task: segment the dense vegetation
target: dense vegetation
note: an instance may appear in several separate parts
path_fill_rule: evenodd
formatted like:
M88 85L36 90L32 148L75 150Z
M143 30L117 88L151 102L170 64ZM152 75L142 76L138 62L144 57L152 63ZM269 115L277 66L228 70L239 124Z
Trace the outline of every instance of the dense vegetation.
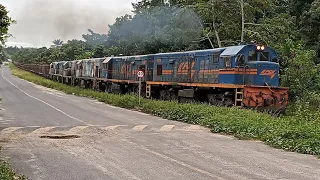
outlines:
M73 94L81 96L95 98L102 102L124 108L133 109L158 116L163 118L195 124L201 125L210 128L212 132L229 134L241 139L255 139L264 141L268 145L290 151L315 155L320 155L320 120L309 121L296 117L291 117L273 118L266 114L259 113L249 110L243 110L236 108L215 107L203 104L181 104L177 102L165 101L158 101L146 99L142 99L140 106L137 96L128 95L119 95L104 93L78 87L69 86L64 84L55 82L17 68L10 64L13 74L19 77L32 82L49 88L53 88L64 92L68 94Z
M109 26L109 34L99 34L89 29L89 33L82 35L83 40L70 40L65 43L58 39L53 41L54 45L50 48L26 48L10 47L6 48L6 52L11 55L14 60L26 63L49 63L54 61L69 60L116 55L131 55L200 49L233 45L254 40L276 48L281 58L281 85L290 88L291 111L300 116L317 118L318 113L309 114L318 109L320 102L320 78L319 74L320 70L320 0L243 0L244 27L242 31L242 10L241 1L203 0L171 0L165 4L163 0L142 0L132 4L134 8L134 15L125 15L117 18L115 23Z

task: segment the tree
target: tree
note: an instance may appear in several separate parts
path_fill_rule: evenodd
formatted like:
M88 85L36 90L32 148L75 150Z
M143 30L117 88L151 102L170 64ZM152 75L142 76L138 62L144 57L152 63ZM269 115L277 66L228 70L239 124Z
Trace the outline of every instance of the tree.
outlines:
M132 3L133 9L134 7L134 12L136 13L140 13L144 10L152 7L158 7L167 5L171 3L172 5L172 2L168 2L164 0L141 0L141 1L134 3Z
M104 57L105 53L104 52L104 46L103 45L100 45L96 46L93 52L93 53L92 57L95 58L100 58Z
M21 49L16 46L12 47L14 46L10 46L5 48L4 47L4 51L10 56L11 56L18 52L19 51L21 51L19 50Z
M320 0L315 0L311 5L310 9L302 14L300 25L301 29L300 28L301 34L301 35L307 47L310 47L318 52L318 63L320 63L320 28L319 30L320 24Z
M286 6L286 0L236 0L232 1L226 0L166 0L168 1L160 0L142 0L136 3L133 3L134 10L137 14L142 13L144 9L149 9L151 10L159 6L186 8L194 10L200 17L202 21L197 24L203 28L203 37L199 43L199 47L205 46L206 48L219 47L238 44L241 42L250 42L252 37L252 33L256 33L254 30L254 26L258 25L264 18L268 18L272 15L277 14L280 12L275 13L275 10L281 10L276 6L282 7ZM210 40L214 41L212 44Z
M2 46L0 46L0 64L2 64L2 62L7 60L7 56L5 52L6 51L4 51Z
M292 99L300 98L309 92L315 92L320 93L320 79L319 74L320 70L320 66L317 66L314 61L315 55L315 51L311 50L306 50L303 46L301 42L295 43L292 41L288 41L286 44L287 54L290 54L287 61L289 65L284 69L284 73L281 77L283 86L290 87L290 95ZM294 55L291 53L294 52Z
M296 18L291 16L288 14L284 13L280 13L272 17L262 19L260 23L253 27L251 27L252 31L253 32L248 32L248 34L249 38L256 39L257 41L273 47L277 49L281 49L287 41L288 39L291 40L296 41L299 39L298 36L298 29L295 24L296 20Z
M6 7L1 4L0 5L0 42L3 43L4 43L4 40L10 36L9 32L8 31L9 26L13 23L15 23L15 21L11 19L8 15L8 10L7 12Z
M310 9L311 5L315 0L290 0L288 4L288 7L290 15L297 17L298 22L300 22L300 18L304 12L308 11Z
M0 5L0 62L5 61L7 58L7 56L4 50L2 45L7 38L11 36L8 31L9 27L12 23L15 23L15 21L11 19L8 15L8 10L7 12L6 7L1 4Z
M191 10L177 7L167 7L162 6L158 7L154 7L149 9L141 9L141 12L133 16L126 15L118 18L114 24L110 26L108 45L112 47L112 49L119 51L123 54L129 55L134 54L145 54L162 52L173 51L179 51L187 49L190 49L194 41L200 38L202 30L199 24L201 24L198 15ZM113 48L116 46L120 48Z
M88 44L93 45L104 45L106 44L108 40L108 36L104 34L95 33L93 30L89 29L88 30L90 34L88 34L82 35L83 38Z
M59 39L57 39L53 41L53 44L57 46L59 46L63 44L63 41Z

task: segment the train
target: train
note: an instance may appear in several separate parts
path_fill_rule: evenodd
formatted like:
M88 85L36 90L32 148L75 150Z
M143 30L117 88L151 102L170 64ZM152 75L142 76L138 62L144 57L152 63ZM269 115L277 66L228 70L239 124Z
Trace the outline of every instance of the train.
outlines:
M73 86L79 86L85 88L89 88L101 92L123 94L139 94L139 83L141 86L141 95L145 98L151 98L165 100L176 100L180 102L188 102L193 101L209 103L218 106L233 106L270 112L274 114L278 114L283 113L288 104L289 88L279 86L280 73L279 56L273 48L259 44L253 43L248 44L201 50L161 53L143 55L125 56L115 56L107 57L54 62L50 64L23 64L14 62L15 66L55 81ZM144 75L141 79L137 75L137 71L142 71Z

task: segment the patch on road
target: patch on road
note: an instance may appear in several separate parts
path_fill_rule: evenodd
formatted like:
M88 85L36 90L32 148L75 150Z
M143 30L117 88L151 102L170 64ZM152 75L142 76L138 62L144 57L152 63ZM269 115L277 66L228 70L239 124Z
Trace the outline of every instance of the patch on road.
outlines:
M71 139L80 138L80 136L76 135L42 135L44 136L40 136L40 138L55 139Z
M72 134L101 134L107 132L122 132L120 131L129 132L160 132L185 131L193 131L206 132L210 132L209 129L196 125L114 125L110 126L67 126L69 127L64 126L42 127L37 126L17 127L4 127L0 128L0 135L26 135L30 134L34 135L51 134L55 133Z

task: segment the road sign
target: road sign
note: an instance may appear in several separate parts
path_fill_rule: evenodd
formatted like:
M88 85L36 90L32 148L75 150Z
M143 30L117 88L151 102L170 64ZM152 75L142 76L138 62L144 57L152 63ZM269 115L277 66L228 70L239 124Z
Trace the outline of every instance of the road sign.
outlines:
M138 71L137 75L140 79L141 78L144 76L144 72L140 70L141 71Z
M139 79L139 104L140 106L140 102L141 90L141 78L144 77L144 72L140 70L140 71L137 72L137 75Z

